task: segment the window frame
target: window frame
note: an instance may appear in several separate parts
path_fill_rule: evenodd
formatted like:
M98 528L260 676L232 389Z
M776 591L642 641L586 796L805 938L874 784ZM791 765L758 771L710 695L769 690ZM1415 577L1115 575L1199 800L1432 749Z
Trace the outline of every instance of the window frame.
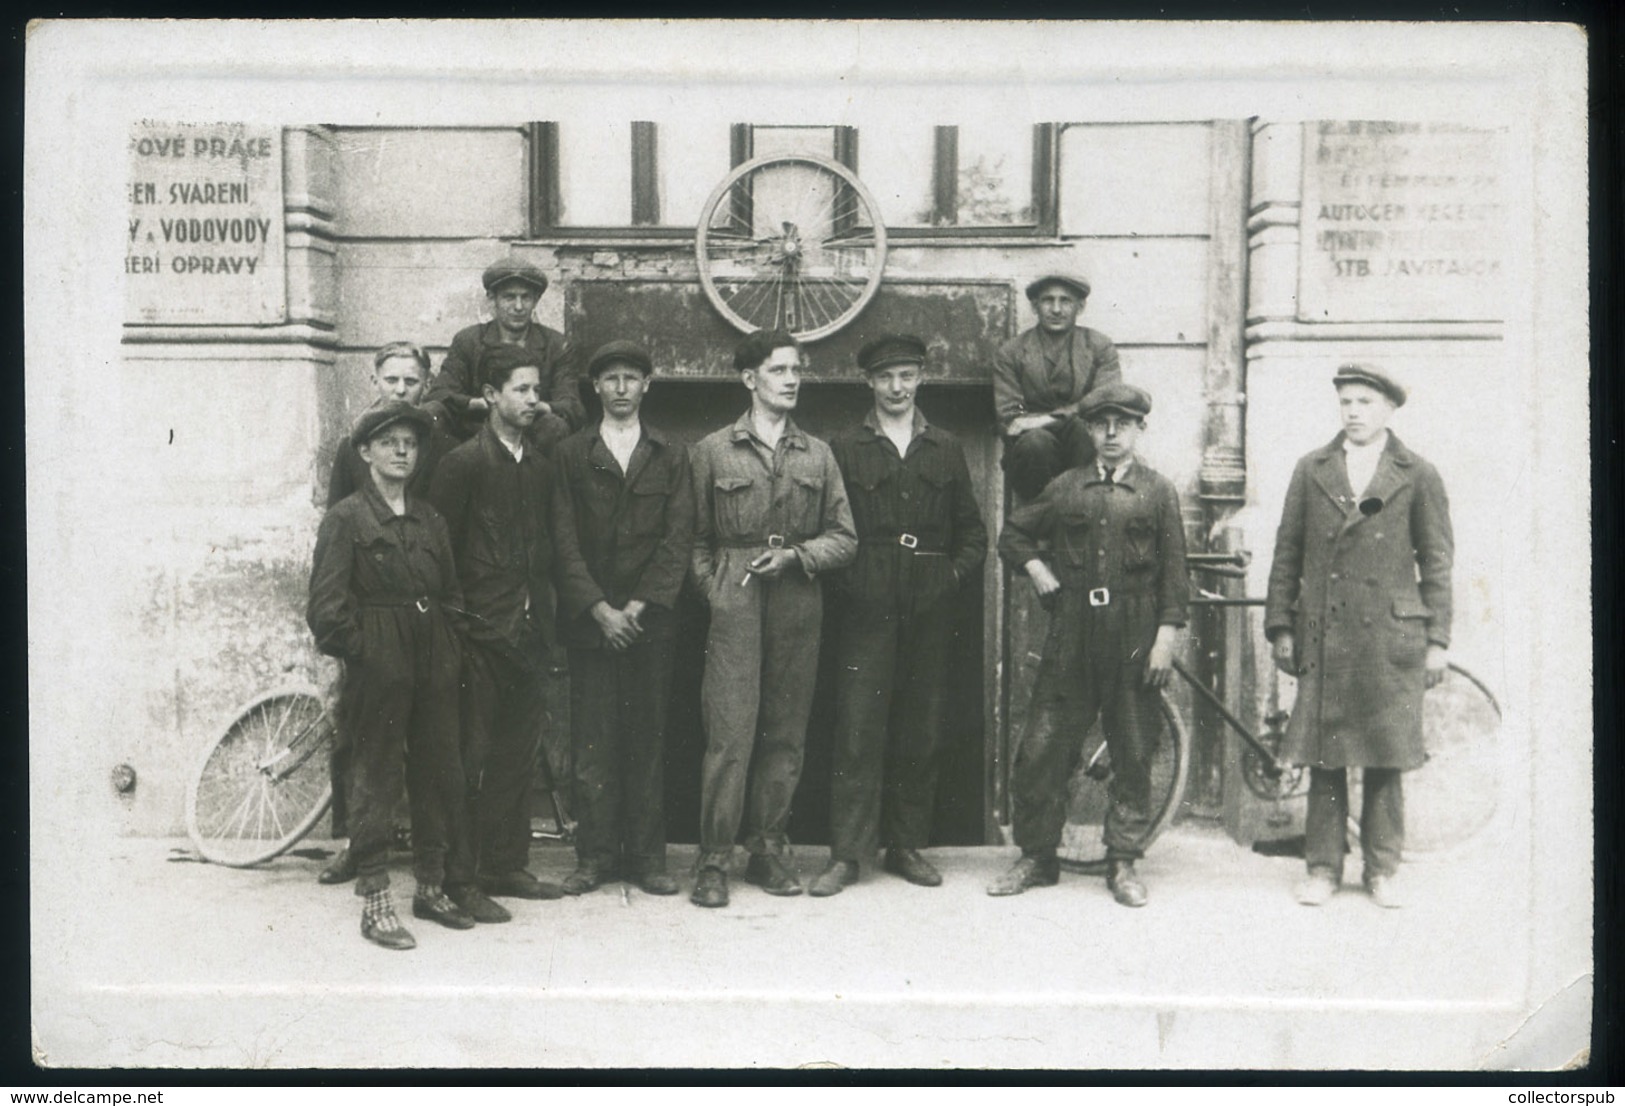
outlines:
M573 242L644 240L693 241L696 228L661 224L658 168L659 124L651 120L631 122L631 224L619 226L559 226L561 200L557 122L538 121L525 123L529 238ZM958 126L935 126L932 177L933 212L931 226L887 227L888 239L919 244L945 239L953 244L980 239L1053 241L1059 236L1059 145L1062 123L1037 123L1033 125L1032 202L1033 223L962 226L958 225ZM833 127L832 158L861 175L859 164L860 128L844 125L810 124ZM753 157L755 128L774 124L735 123L730 125L730 170Z

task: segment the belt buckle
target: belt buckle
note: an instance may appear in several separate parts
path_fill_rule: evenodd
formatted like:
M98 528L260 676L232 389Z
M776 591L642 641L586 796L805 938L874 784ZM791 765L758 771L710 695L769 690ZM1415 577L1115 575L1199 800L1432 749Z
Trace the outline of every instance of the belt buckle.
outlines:
M901 533L898 539L900 545L905 548L911 550L916 549L919 543L919 539L914 535L907 533Z
M785 540L782 534L770 534L767 539L767 547L770 549L782 549L785 545Z
M428 597L423 597L416 600L414 605L420 613L429 613Z
M1102 607L1107 606L1110 602L1110 593L1108 588L1104 587L1091 589L1088 594L1088 600L1091 607Z

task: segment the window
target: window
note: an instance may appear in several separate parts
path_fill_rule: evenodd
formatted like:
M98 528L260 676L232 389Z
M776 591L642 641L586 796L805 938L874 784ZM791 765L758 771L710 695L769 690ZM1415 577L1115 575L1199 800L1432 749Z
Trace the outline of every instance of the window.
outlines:
M1056 233L1056 125L1011 126L991 116L949 126L933 126L891 115L855 126L722 124L685 117L667 121L529 123L531 233L536 236L599 237L682 237L690 234L706 199L731 167L765 154L799 152L832 158L854 169L874 196L888 228L897 237L1052 235Z

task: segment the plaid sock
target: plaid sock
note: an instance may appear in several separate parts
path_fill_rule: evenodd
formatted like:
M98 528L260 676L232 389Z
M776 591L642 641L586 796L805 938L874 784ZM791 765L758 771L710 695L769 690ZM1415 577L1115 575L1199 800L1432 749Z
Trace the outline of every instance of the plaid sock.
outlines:
M391 930L399 927L399 921L396 917L390 892L386 889L369 892L364 896L363 918L374 927L383 930Z
M443 896L443 886L438 883L418 882L416 889L416 897L427 902L434 902Z

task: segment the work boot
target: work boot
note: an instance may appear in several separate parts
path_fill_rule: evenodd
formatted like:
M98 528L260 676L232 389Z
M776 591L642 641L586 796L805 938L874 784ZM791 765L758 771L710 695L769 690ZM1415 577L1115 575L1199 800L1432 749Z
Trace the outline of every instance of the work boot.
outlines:
M637 867L628 877L631 882L646 894L664 896L676 894L681 889L677 879L668 873L663 860Z
M920 855L918 850L892 847L887 851L883 865L885 870L901 877L913 884L926 887L937 887L943 882L940 872Z
M762 887L767 893L778 896L791 896L800 895L803 889L796 875L787 868L779 856L764 854L752 854L747 864L744 875L746 881Z
M549 900L562 898L565 892L558 884L540 881L528 871L518 869L496 875L480 875L479 880L480 889L489 896L519 898L537 900Z
M1024 854L1002 875L987 886L987 894L995 896L1005 896L1019 894L1032 887L1053 886L1059 882L1059 866L1057 858L1053 854L1039 855L1028 855Z
M855 862L832 859L824 870L813 881L809 889L810 896L819 897L828 897L837 894L846 887L857 882L859 878L859 865Z
M1322 906L1336 894L1339 882L1336 875L1331 870L1320 867L1310 868L1305 877L1294 886L1294 897L1299 904L1314 907Z
M724 907L728 905L729 897L727 875L721 868L710 865L700 868L690 899L694 904L704 907Z
M341 884L356 879L358 872L357 866L350 848L346 845L338 853L330 863L322 869L318 876L318 883L325 885Z
M1111 860L1108 865L1107 886L1117 903L1129 907L1143 907L1148 901L1147 889L1135 872L1133 860Z
M446 895L440 886L433 885L420 885L413 897L412 915L420 919L433 921L447 928L458 930L467 930L475 927L476 919Z
M413 936L401 923L395 912L389 890L370 892L364 898L364 907L361 922L361 933L364 938L387 949L402 951L416 948L416 942Z
M466 884L447 886L446 891L447 896L478 923L485 924L499 924L511 921L513 914L480 891L477 886Z
M581 895L595 890L613 877L608 865L601 862L589 861L581 861L573 872L563 880L561 887L566 895Z

